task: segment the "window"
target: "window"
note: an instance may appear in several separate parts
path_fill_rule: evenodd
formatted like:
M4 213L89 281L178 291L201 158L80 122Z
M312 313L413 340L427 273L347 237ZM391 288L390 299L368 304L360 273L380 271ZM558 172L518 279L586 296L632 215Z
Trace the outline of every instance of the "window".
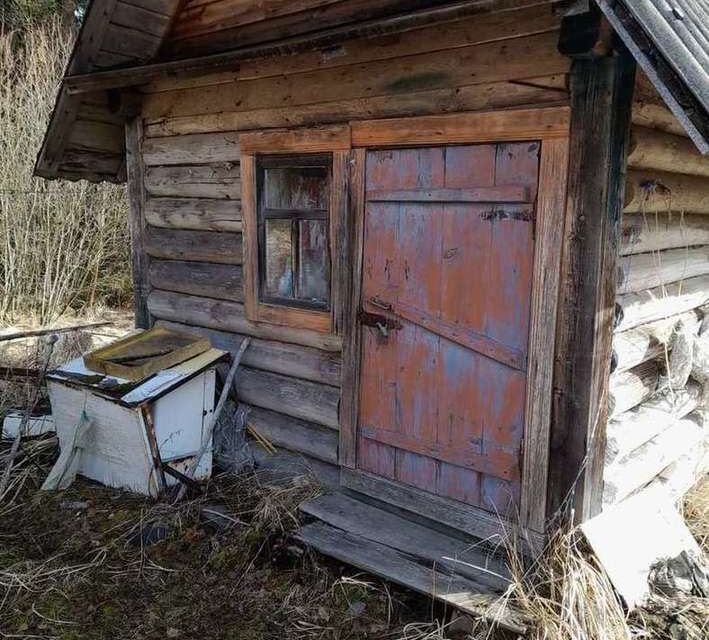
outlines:
M331 157L328 153L296 156L258 156L256 160L257 182L258 260L259 301L264 303L306 309L330 311L330 252L329 227L331 176Z
M247 320L336 335L341 332L344 323L342 295L349 283L348 242L348 195L351 160L351 133L348 125L240 132L243 235L244 310ZM311 335L312 344L335 344Z

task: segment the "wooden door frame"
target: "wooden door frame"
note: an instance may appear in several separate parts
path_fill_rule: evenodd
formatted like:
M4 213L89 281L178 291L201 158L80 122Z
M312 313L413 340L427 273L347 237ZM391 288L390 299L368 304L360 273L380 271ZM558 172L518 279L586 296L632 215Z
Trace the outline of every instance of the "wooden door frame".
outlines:
M360 309L364 239L366 154L369 149L487 143L536 141L541 142L529 332L519 525L531 533L543 534L545 524L555 336L566 203L570 114L569 106L560 106L351 122L352 147L350 178L351 279L345 311L339 457L343 484L362 491L368 482L397 502L396 496L413 495L440 514L442 504L455 511L459 521L467 521L467 532L488 537L492 519L503 524L505 519L480 509L356 470L356 455L361 347L357 316Z

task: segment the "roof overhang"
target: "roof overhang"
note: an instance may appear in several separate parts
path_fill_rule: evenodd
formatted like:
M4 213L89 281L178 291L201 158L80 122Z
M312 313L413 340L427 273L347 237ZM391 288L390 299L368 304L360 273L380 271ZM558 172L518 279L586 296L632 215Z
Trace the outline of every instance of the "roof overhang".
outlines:
M671 4L661 0L596 0L604 15L656 89L664 101L702 154L709 154L709 51L699 32L709 26L709 9L702 9L697 4L679 0Z

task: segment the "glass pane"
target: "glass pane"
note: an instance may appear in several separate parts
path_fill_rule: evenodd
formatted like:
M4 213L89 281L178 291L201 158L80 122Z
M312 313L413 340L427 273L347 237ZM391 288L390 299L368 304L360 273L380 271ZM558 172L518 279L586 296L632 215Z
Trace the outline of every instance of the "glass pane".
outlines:
M293 288L294 280L293 276L292 227L293 223L289 220L266 220L266 264L265 283L266 295L285 298L292 298L294 294Z
M278 209L298 209L302 210L315 209L328 209L328 170L324 167L313 167L311 168L271 168L265 170L265 202L267 208Z
M298 298L318 304L325 305L329 302L329 267L327 226L325 220L300 220L299 225L299 262L298 285Z

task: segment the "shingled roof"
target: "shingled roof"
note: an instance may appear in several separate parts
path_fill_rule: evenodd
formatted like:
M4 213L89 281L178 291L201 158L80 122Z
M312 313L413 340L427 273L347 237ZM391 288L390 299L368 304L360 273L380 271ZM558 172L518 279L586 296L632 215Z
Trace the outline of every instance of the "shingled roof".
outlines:
M599 6L674 114L703 154L709 153L709 3L705 0L598 0Z

